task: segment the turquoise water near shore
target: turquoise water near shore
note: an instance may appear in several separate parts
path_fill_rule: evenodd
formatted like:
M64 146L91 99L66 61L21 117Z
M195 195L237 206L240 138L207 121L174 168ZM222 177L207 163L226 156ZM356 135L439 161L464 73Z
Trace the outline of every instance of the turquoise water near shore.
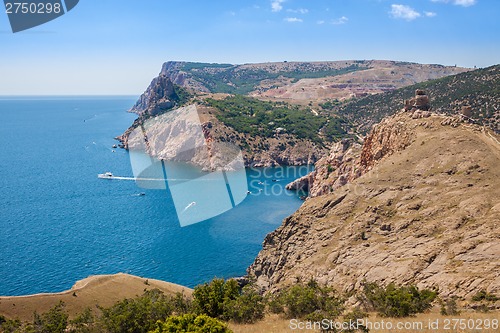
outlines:
M286 183L308 172L307 168L285 168L248 170L249 186L254 194L263 189L259 195L249 195L245 201L233 210L204 222L183 228L179 226L172 201L167 191L139 189L133 181L102 180L97 178L97 174L107 171L123 176L132 176L128 152L118 148L113 152L114 136L121 134L135 119L135 115L124 112L135 102L136 97L0 97L0 131L2 138L0 157L0 295L18 295L67 290L78 280L90 275L122 272L170 281L192 287L215 277L242 276L261 248L265 235L278 227L283 218L294 212L302 203L298 196L283 189Z

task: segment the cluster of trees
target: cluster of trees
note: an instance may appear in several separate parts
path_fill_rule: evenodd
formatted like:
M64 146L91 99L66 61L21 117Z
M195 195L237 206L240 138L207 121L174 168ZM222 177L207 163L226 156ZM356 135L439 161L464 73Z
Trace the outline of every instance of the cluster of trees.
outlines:
M204 100L206 104L219 110L218 119L234 129L238 132L268 138L276 134L278 128L284 129L284 133L293 135L299 139L306 139L321 145L326 141L332 141L346 135L344 128L344 121L338 118L332 118L322 115L316 116L308 109L304 109L297 106L291 106L285 103L279 102L271 102L261 101L257 99L240 95L234 95L221 100L208 99Z
M306 283L298 283L277 293L265 296L251 283L241 288L235 280L214 279L211 282L195 287L192 298L182 294L166 295L158 290L147 290L139 298L122 300L109 308L98 307L93 311L89 308L70 321L64 309L64 303L60 303L44 314L35 313L33 322L23 323L18 320L10 320L0 317L0 328L2 332L47 333L86 333L103 332L116 333L129 332L134 333L191 332L195 333L200 332L229 333L228 321L239 323L254 323L264 318L266 313L278 313L286 317L311 321L334 320L341 317L345 320L356 320L368 315L364 312L358 309L346 313L346 301L349 295L342 295L333 289L319 284L313 280ZM378 312L382 315L390 317L401 317L408 316L428 310L437 296L436 292L428 290L420 290L413 286L396 286L392 284L384 287L368 282L359 296L366 310Z

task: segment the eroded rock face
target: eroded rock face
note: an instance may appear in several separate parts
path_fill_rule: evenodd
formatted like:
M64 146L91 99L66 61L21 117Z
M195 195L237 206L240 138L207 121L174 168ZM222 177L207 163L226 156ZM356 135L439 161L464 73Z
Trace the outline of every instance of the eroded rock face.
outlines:
M174 104L172 100L172 96L174 93L174 87L172 81L165 75L158 75L151 83L147 90L141 95L139 99L130 111L141 115L148 113L153 116L159 113L163 110L170 109Z
M448 119L435 115L422 119L413 119L405 112L388 119L371 133L371 139L367 139L356 165L365 173L360 177L337 189L334 193L308 199L296 213L284 220L281 226L266 237L262 250L248 271L261 287L272 292L294 283L312 278L343 291L358 289L364 280L381 283L416 284L420 287L439 288L442 297L453 295L469 298L481 288L493 293L500 293L500 173L500 149L497 135L472 126L441 126ZM312 187L321 187L322 182L331 182L330 178L322 179L317 173ZM330 163L344 151L344 157L349 148L338 147L337 153L328 157Z
M286 186L288 190L299 190L307 188L309 192L309 197L315 197L330 193L358 178L370 170L385 157L403 149L409 145L414 138L414 131L408 127L404 121L393 121L393 119L387 119L375 126L371 132L365 139L363 146L355 142L351 139L344 139L340 142L334 145L329 154L318 161L315 165L315 170L310 174Z

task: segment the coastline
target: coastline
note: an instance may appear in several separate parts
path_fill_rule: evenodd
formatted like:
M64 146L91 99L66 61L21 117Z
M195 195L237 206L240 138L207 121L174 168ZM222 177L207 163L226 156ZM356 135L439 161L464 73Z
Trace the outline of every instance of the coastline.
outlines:
M123 273L119 273L111 275L94 275L78 281L68 290L56 293L46 293L18 296L0 296L0 314L8 318L16 318L22 320L32 320L34 312L42 313L56 305L62 300L65 304L68 312L71 317L81 312L87 308L96 309L96 305L107 307L114 305L117 302L126 298L133 298L142 295L145 290L158 289L167 294L183 293L190 296L193 290L187 287L159 280L136 276Z

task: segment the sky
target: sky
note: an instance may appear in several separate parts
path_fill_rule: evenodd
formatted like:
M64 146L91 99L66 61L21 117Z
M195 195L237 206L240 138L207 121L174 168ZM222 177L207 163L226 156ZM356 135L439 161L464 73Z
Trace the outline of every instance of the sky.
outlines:
M82 0L73 10L50 22L23 32L12 33L6 13L0 11L0 95L140 95L160 70L163 62L172 60L242 64L246 63L286 61L367 60L373 59L405 61L471 67L485 67L500 63L500 1L496 0L241 0L203 1L181 0Z

